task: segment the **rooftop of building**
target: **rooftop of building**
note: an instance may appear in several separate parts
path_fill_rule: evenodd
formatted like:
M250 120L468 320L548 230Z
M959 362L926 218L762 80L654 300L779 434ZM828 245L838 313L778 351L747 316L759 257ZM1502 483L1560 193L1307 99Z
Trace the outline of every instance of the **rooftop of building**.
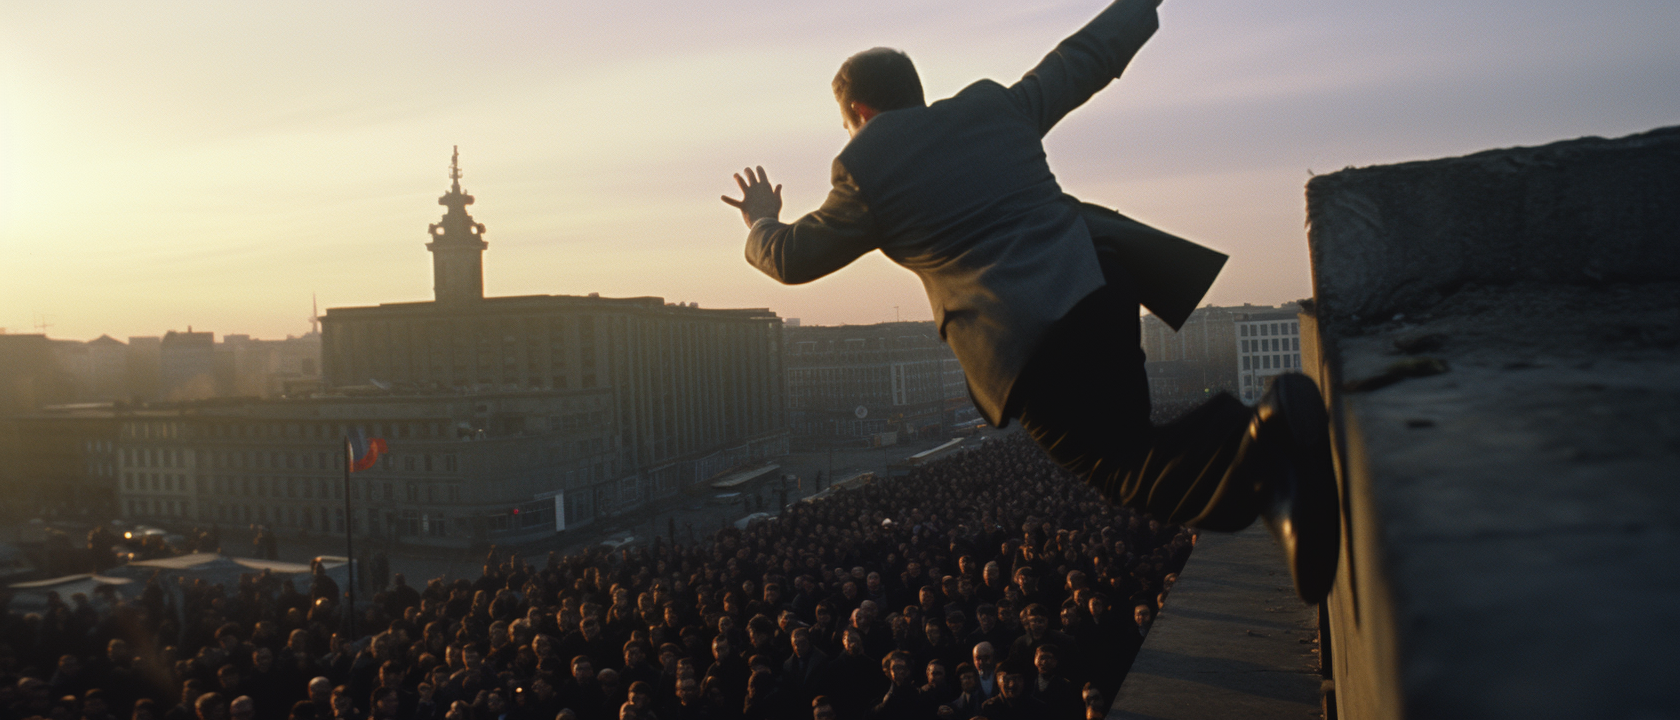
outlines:
M671 303L660 297L610 298L592 294L586 296L568 295L535 295L488 297L476 301L459 303L430 301L386 303L370 306L330 308L322 317L323 322L370 316L408 315L504 315L522 312L551 312L557 310L597 310L690 315L726 319L770 320L778 318L774 312L766 308L727 309L703 308L691 303Z

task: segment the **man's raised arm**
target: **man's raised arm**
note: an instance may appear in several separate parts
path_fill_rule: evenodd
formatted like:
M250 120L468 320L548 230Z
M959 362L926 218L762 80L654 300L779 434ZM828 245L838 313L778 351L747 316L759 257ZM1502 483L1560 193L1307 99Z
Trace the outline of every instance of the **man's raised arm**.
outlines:
M833 187L821 208L789 224L782 223L777 219L781 205L780 186L771 186L762 168L735 177L743 192L742 200L724 196L723 201L742 210L744 219L750 227L745 252L747 262L783 284L801 284L815 280L843 267L862 255L878 247L880 241L874 221L862 199L856 184L837 159L833 168Z
M1040 132L1045 134L1063 117L1121 75L1132 58L1158 28L1157 8L1162 0L1117 0L1080 30L1064 40L1033 69L1009 89L1026 112L1037 119Z

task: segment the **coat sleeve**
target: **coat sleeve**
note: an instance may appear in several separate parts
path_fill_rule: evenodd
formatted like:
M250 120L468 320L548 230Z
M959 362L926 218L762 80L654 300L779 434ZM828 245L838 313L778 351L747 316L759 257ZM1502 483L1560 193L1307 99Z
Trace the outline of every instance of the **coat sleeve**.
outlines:
M832 167L832 188L822 207L789 224L763 218L754 223L749 232L745 251L746 261L782 284L801 284L818 279L843 267L864 254L880 246L880 232L876 220L869 209L856 182L837 158Z
M1119 77L1132 58L1158 28L1157 7L1161 0L1116 0L1079 31L1064 40L1018 82L1009 88L1018 106L1037 122L1041 134L1047 133L1059 120L1103 88L1112 80Z

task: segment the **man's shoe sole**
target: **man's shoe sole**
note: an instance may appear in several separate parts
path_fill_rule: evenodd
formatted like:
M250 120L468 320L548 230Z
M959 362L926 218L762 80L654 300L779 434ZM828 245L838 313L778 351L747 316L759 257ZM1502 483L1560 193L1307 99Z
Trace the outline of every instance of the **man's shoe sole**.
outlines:
M1310 605L1322 602L1334 584L1340 549L1340 506L1328 433L1328 417L1316 385L1303 374L1289 373L1278 376L1270 393L1276 416L1256 419L1257 431L1267 444L1278 444L1266 450L1281 454L1283 466L1263 516L1269 529L1286 552L1298 596Z

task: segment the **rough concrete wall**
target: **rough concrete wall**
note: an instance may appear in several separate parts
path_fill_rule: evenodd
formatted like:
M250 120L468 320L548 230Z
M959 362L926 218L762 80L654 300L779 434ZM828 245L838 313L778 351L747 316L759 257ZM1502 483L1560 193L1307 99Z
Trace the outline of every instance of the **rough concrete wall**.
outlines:
M1341 718L1671 717L1680 700L1671 662L1680 627L1680 483L1673 482L1680 450L1680 127L1615 140L1589 139L1419 163L1350 170L1316 179L1307 187L1317 311L1303 318L1303 356L1330 403L1344 511L1344 544L1336 587L1325 607L1337 705Z
M1307 186L1308 216L1320 319L1330 324L1388 321L1396 313L1414 313L1467 285L1499 285L1524 281L1571 284L1672 279L1680 273L1680 127L1669 127L1619 139L1585 138L1538 147L1494 150L1457 158L1346 170L1313 179Z

